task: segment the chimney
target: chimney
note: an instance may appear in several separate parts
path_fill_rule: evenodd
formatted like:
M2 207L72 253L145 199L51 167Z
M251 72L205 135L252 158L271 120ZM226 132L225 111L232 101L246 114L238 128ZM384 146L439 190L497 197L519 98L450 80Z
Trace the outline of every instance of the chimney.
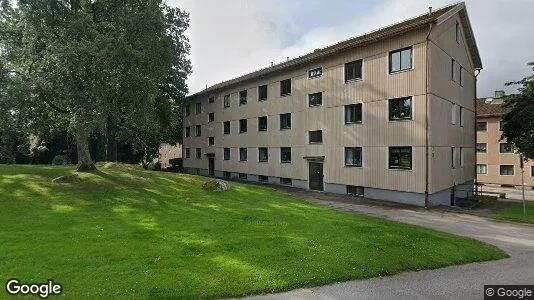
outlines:
M495 97L493 98L498 98L496 99L503 98L505 96L505 92L502 90L497 90L499 91L495 91Z
M289 56L288 56L286 61L289 61Z
M271 67L275 66L274 65L273 61L272 63L271 61Z
M428 15L430 16L432 13L432 8L430 5Z

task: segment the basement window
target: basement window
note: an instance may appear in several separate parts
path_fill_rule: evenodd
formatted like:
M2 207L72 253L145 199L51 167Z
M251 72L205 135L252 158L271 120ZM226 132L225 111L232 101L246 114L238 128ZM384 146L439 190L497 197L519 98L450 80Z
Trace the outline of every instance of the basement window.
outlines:
M364 187L362 186L357 186L347 185L346 187L346 191L347 195L360 196L364 196Z
M290 178L280 178L280 184L283 185L287 185L291 186L292 184L292 179Z

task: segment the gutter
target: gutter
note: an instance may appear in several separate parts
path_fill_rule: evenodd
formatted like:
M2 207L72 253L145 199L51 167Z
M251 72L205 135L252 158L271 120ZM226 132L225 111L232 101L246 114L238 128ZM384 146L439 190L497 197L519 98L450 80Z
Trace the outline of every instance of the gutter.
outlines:
M430 37L433 27L433 21L429 25L429 29L428 33L426 37L426 65L425 88L425 122L425 178L424 205L427 210L430 206L429 199L429 144L429 87L430 65L430 58L429 60L430 53L429 49L430 43ZM429 12L431 12L431 7Z

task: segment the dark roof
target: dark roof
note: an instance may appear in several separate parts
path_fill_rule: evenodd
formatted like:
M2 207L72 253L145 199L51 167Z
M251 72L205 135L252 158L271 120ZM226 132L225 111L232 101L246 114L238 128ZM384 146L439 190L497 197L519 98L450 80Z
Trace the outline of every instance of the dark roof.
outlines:
M477 117L498 117L503 115L506 111L503 105L504 105L503 102L499 101L495 103L496 100L494 99L490 102L486 102L486 98L481 98L483 99L477 99L476 103L477 107Z
M332 55L357 46L361 46L404 33L440 20L444 20L455 13L459 13L469 46L470 53L474 63L474 67L478 69L482 69L482 64L465 7L464 2L459 2L435 10L430 13L426 13L415 17L368 33L363 35L354 37L324 48L317 49L312 52L288 61L269 67L232 79L216 84L187 97L190 98L215 91L224 88L228 88L250 80L256 80L283 71L288 71L299 67L303 65Z

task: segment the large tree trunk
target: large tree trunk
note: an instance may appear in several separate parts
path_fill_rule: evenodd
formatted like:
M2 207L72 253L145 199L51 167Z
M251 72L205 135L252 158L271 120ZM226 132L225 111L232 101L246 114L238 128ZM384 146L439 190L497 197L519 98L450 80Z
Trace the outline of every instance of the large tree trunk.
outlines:
M91 158L88 140L89 136L89 132L85 128L78 127L76 131L77 155L78 153L78 164L77 171L82 172L88 172L96 170L96 168Z

